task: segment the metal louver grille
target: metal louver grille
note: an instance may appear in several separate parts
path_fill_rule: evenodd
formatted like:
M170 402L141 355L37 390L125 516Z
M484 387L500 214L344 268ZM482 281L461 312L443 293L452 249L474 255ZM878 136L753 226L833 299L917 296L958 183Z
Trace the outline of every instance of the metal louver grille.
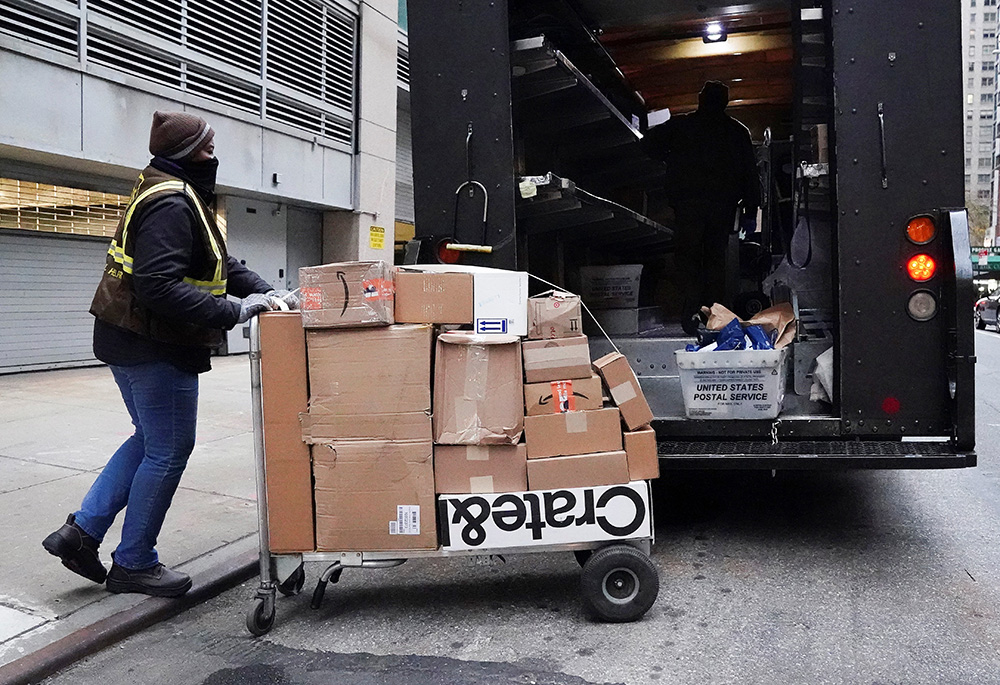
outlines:
M208 69L189 64L186 75L186 90L201 96L235 108L254 113L259 112L260 104L260 91L259 87L216 73Z
M408 52L408 48L400 42L398 46L397 55L397 79L399 83L407 87L409 86L410 78L410 66Z
M0 0L0 33L9 35L65 53L76 54L78 50L78 37L77 22L74 18L62 16L47 11L42 7L27 7Z
M138 76L165 85L177 88L182 88L182 62L177 58L163 54L159 54L145 46L141 46L118 36L91 27L88 38L88 56L91 61L113 69Z
M112 237L129 197L110 193L99 192L0 178L0 229L16 229L69 234Z
M354 97L354 62L356 35L356 19L330 6L308 0L272 0L268 6L268 54L267 75L269 79L322 101L352 112Z
M269 94L268 99L268 118L298 128L323 135L349 145L353 139L353 126L351 121L311 107L306 106L287 98Z
M196 51L253 72L259 72L262 46L261 16L262 8L260 0L188 0L187 44Z
M183 0L159 0L152 2L145 0L87 0L89 9L142 30L178 43L181 39L183 21L182 16Z

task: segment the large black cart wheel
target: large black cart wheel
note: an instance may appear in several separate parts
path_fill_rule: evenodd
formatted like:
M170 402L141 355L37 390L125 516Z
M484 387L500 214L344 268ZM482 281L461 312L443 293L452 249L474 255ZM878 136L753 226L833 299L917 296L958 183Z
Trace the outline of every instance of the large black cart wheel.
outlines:
M273 601L269 602L266 598L258 596L253 602L247 615L246 626L249 632L255 636L259 637L269 632L273 625L275 617L275 609Z
M303 566L299 566L288 578L277 586L277 590L284 596L291 596L298 595L304 587L305 575Z
M584 604L590 613L598 619L610 622L630 622L641 618L655 602L660 587L657 570L646 554L634 547L622 544L616 544L597 550L584 564L581 579L581 587Z

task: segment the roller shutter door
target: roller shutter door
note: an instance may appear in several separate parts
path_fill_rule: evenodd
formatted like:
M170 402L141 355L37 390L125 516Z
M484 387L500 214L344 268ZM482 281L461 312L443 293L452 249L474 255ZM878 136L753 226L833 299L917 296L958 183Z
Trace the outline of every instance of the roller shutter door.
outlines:
M90 303L102 273L109 242L107 238L71 237L28 231L2 230L0 234L0 365L0 373L78 366L96 363L92 351L93 318L89 313Z

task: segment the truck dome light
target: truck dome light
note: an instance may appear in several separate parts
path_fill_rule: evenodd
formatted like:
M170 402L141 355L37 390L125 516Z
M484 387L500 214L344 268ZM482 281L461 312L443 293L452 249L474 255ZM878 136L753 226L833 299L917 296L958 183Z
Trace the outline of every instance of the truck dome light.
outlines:
M921 290L913 293L910 297L907 306L908 313L915 321L927 321L931 319L936 315L938 308L938 304L935 297L930 291L925 290Z
M936 227L931 217L924 215L911 218L907 225L907 236L912 243L919 244L925 244L931 241L935 237L936 231Z
M936 271L936 263L934 259L926 254L918 254L910 259L907 264L907 271L911 279L920 282L927 281L933 277Z

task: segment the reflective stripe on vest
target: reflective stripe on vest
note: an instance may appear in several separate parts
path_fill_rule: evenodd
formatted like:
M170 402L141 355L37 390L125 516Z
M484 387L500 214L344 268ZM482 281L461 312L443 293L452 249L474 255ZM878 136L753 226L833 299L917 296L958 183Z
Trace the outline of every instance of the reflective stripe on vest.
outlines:
M202 208L200 200L192 189L183 181L165 181L150 187L135 198L130 204L126 213L122 229L122 245L118 245L116 239L112 239L108 252L114 261L119 264L124 272L131 275L133 271L133 258L124 251L127 240L128 227L134 211L139 203L156 193L163 192L182 192L190 198L197 211L215 257L215 269L212 281L204 281L186 277L182 280L202 291L215 295L226 295L226 280L222 276L223 266L221 252L210 224Z

